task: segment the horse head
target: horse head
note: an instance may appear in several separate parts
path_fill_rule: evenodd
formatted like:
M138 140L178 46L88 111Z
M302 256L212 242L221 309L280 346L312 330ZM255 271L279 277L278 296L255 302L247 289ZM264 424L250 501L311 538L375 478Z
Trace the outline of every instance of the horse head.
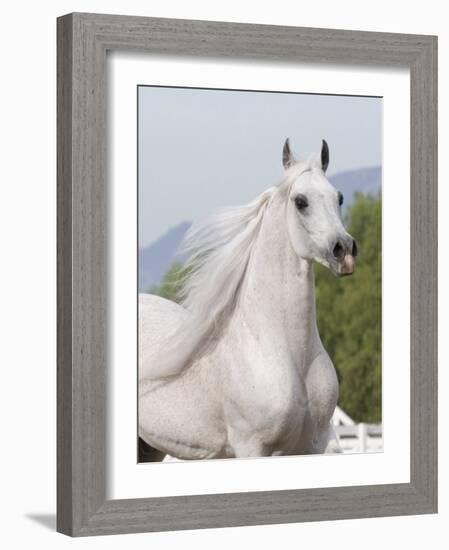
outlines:
M329 149L327 143L323 140L320 154L311 157L305 161L298 162L293 155L287 138L283 150L283 164L286 172L284 181L288 190L287 211L287 222L288 232L291 244L297 255L306 260L314 260L329 268L337 277L353 274L357 252L357 246L355 240L346 230L342 221L341 208L343 201L343 195L332 186L325 174L329 161Z

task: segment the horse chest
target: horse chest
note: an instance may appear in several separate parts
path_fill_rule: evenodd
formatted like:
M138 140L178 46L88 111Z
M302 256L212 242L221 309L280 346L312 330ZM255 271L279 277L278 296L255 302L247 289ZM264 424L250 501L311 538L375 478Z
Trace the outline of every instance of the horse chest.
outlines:
M324 350L315 357L306 370L299 369L285 358L277 364L276 374L268 368L260 356L257 368L243 370L239 368L239 375L232 378L230 395L225 407L229 434L232 441L256 441L271 454L290 454L299 448L305 451L313 447L313 440L328 424L336 405L338 394L338 385L335 370Z
M271 372L262 369L257 372L251 372L242 377L241 372L238 380L234 379L231 385L225 407L228 429L231 440L237 441L255 440L271 449L275 450L280 444L283 448L286 441L292 441L300 429L306 410L307 401L306 392L299 377L293 372L286 371L280 376L273 377Z

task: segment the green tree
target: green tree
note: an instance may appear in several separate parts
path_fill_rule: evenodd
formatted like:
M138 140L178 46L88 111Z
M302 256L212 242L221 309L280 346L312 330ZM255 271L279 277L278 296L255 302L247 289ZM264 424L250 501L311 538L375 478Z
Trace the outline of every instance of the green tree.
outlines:
M164 276L160 285L151 287L148 291L149 293L154 294L173 301L179 303L182 296L182 290L184 282L190 271L191 270L178 262L174 262Z
M357 421L374 422L381 422L381 214L381 198L368 195L357 194L353 203L347 212L346 223L349 232L357 241L359 251L355 273L350 277L337 279L327 270L320 266L316 268L316 287L317 319L320 335L324 345L336 367L340 383L340 392L339 405Z

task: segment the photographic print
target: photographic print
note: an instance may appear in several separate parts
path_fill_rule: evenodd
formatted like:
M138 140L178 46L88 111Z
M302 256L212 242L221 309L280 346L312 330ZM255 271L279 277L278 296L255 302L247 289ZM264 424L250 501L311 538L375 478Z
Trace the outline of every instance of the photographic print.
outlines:
M138 462L258 457L312 454L382 452L382 97L150 86L138 86L138 334Z

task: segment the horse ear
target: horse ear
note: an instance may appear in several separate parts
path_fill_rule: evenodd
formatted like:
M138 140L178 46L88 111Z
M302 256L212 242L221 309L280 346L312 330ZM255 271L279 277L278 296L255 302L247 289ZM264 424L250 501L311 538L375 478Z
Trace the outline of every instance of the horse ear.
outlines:
M296 161L291 151L289 142L289 138L287 138L284 144L282 156L283 165L285 170L286 170L296 163Z
M327 170L329 163L329 148L327 143L323 138L322 142L321 157L321 164L323 172Z

